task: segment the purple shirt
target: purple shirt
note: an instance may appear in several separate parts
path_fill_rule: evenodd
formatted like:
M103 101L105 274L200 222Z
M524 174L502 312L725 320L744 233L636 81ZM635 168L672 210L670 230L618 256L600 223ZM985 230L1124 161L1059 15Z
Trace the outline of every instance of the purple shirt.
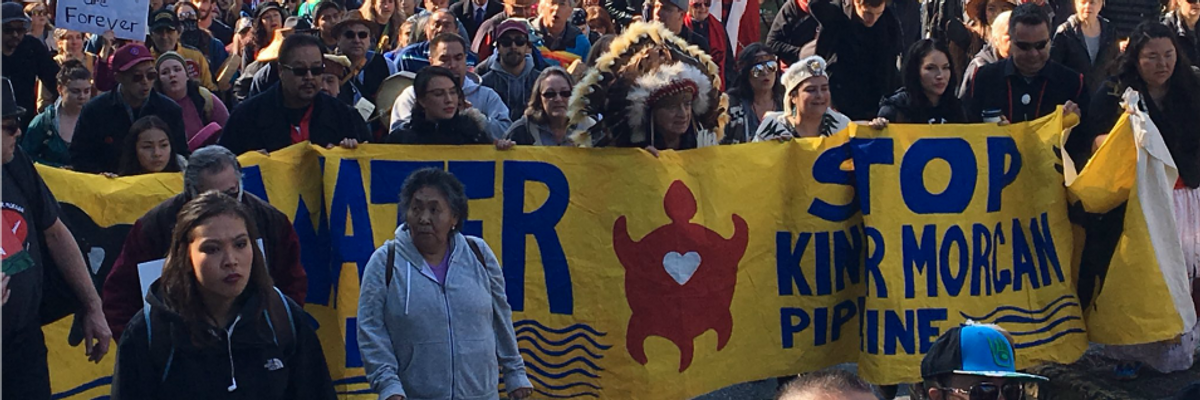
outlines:
M429 266L434 276L439 284L444 284L448 269L450 256L452 252L452 248L448 248L445 255L443 259L439 264L435 265L429 265L427 260L427 264Z

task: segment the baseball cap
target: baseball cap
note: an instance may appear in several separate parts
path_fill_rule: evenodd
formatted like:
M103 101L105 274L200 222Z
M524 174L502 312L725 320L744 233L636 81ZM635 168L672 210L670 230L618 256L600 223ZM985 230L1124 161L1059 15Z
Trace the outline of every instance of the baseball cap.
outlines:
M991 326L971 324L950 329L936 340L923 359L921 365L921 374L923 379L932 379L945 374L967 375L1011 379L1048 381L1048 378L1036 375L1016 372L1014 352L1011 342L1002 332Z
M524 19L514 18L509 18L499 24L496 30L495 37L498 38L508 31L516 30L527 35L529 34L529 27Z
M150 31L153 32L163 28L170 28L178 31L178 20L173 11L164 8L156 11L151 14L149 23Z
M13 118L23 116L26 111L23 107L19 106L16 101L11 82L8 78L0 78L0 92L4 92L0 96L0 110L3 118Z
M131 43L121 47L112 55L110 64L113 69L118 72L123 72L128 70L139 63L147 61L153 62L155 60L150 51L144 45Z
M15 2L4 2L0 11L0 17L2 17L2 24L7 24L11 22L18 21L24 22L27 28L31 24L31 20L28 15L25 14L22 4Z
M289 29L296 33L301 33L314 31L312 25L309 19L306 17L288 16L283 25L283 29Z
M287 15L280 3L272 1L272 2L259 3L255 18L256 20L261 18L267 11L274 10L278 12L282 15Z

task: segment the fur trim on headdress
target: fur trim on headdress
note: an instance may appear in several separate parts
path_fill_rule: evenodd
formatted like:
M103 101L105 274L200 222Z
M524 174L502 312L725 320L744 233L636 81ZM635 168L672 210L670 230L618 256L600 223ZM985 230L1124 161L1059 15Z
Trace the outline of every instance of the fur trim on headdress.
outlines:
M661 86L683 79L696 83L696 95L693 105L693 123L700 129L721 138L727 120L728 97L720 91L720 71L710 56L698 47L689 44L658 22L631 24L622 35L614 39L609 49L596 60L595 65L575 87L567 109L573 125L589 117L599 121L590 130L576 132L571 136L574 142L586 146L594 143L593 139L604 138L610 139L623 138L635 142L648 138L644 121L648 107L638 107L636 112L631 107L636 98L634 93L641 88L658 85L655 80L665 82ZM691 70L687 78L662 72L669 68L679 68L680 72ZM643 99L647 100L654 91L650 89Z
M696 68L680 62L664 66L661 66L649 74L637 78L635 88L629 92L628 123L637 131L643 130L649 122L646 117L646 113L653 109L659 99L685 91L691 91L694 100L692 105L693 115L701 115L707 112L710 106L708 96L698 96L699 93L707 93L712 90L712 83Z

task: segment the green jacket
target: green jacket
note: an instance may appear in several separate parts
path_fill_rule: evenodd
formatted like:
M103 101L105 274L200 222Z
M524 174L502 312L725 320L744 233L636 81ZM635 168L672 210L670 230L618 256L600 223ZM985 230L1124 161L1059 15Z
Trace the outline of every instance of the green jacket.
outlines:
M59 120L57 112L59 103L47 108L32 120L20 143L21 148L36 162L57 167L70 166L69 144L60 135L58 125Z

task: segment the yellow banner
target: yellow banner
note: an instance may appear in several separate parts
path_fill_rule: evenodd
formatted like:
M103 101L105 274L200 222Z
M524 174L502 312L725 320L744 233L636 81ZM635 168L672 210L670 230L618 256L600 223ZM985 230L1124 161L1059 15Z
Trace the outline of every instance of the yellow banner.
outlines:
M306 310L313 316L333 378L344 397L371 398L355 339L359 276L374 249L394 234L400 185L409 173L424 167L444 168L462 179L471 202L466 233L484 237L502 261L519 344L538 398L612 398L685 399L735 383L857 362L864 377L881 384L918 381L920 356L940 333L968 319L997 323L1015 333L1019 367L1045 361L1074 362L1088 346L1083 315L1075 295L1074 247L1058 150L1062 121L1052 117L1013 126L893 126L880 132L857 126L832 137L666 152L658 159L641 150L520 147L508 152L477 146L454 147L366 145L355 151L296 146L269 155L244 154L245 187L293 218L309 280ZM46 168L38 169L61 202L78 207L102 231L113 233L180 189L179 175L111 179ZM82 350L65 347L67 320L47 328L53 389L61 398L93 398L108 394L113 356L98 366L82 363ZM110 264L120 247L99 253ZM1133 302L1128 311L1153 304Z

